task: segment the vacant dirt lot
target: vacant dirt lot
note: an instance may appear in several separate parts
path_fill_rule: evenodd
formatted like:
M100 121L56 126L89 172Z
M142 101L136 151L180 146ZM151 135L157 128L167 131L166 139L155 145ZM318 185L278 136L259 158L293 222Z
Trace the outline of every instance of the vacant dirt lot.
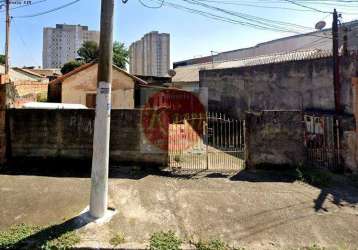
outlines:
M81 246L109 246L109 241L115 233L122 232L125 236L126 242L145 246L151 234L161 230L173 230L184 239L208 239L219 238L234 246L249 249L286 249L313 245L315 243L321 246L358 249L358 190L342 185L336 185L330 188L320 189L294 180L277 178L271 174L243 172L234 176L204 173L197 176L184 175L170 176L149 174L136 177L124 175L113 169L110 181L110 205L118 210L111 222L100 227L86 226L80 230L82 241ZM33 175L4 175L0 176L0 229L4 229L14 224L27 223L45 225L63 222L79 214L88 205L90 182L89 177L52 177Z

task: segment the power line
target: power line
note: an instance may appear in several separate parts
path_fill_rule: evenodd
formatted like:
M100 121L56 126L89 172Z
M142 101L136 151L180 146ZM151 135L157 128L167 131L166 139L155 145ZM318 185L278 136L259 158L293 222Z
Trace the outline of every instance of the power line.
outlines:
M214 20L221 21L233 24L237 24L257 29L266 30L284 33L289 33L299 35L303 35L328 39L332 39L333 38L323 35L316 34L310 33L301 33L297 31L290 30L286 28L281 27L281 28L267 24L272 21L271 20L267 21L264 25L260 23L255 23L248 21L242 21L234 19L224 16L220 15L210 12L202 10L191 8L190 7L171 2L167 1L166 0L163 4L164 6L171 7L177 9L194 14L200 15ZM160 0L151 0L158 3L159 3ZM256 18L258 17L253 17ZM269 19L264 19L267 20Z
M146 4L143 0L139 0L139 4L140 3L145 7L154 9L158 9L163 7L164 3L165 0L161 0L161 1L158 6L151 6ZM129 0L127 0L123 3L125 3Z
M240 2L234 1L229 1L211 0L198 0L202 2L215 3L225 5L230 5L248 7L265 9L284 10L300 12L316 12L316 10L309 9L305 8L294 8L281 6L273 5L268 5L265 2L254 4L250 1L246 2L247 1L238 1ZM343 11L345 12L340 12L340 13L348 15L358 15L358 12L349 12ZM288 2L284 2L282 3L286 3ZM268 3L271 4L273 3Z
M312 30L312 28L286 22L263 18L246 14L234 11L231 11L224 9L211 5L203 3L197 0L182 0L184 1L192 4L196 4L201 6L207 8L218 11L250 21L260 23L260 24L272 27L284 29L288 26L301 29ZM284 27L281 26L283 25Z
M310 7L296 2L291 0L284 0L295 5L305 8L316 11L316 12L325 13L330 13L332 12L323 11L316 8Z

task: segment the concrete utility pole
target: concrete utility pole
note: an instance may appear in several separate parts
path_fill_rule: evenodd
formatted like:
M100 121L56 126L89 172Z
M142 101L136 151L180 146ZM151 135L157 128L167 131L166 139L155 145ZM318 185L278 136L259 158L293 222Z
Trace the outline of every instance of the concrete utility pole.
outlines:
M9 73L10 66L9 65L9 55L10 37L10 0L6 0L5 4L6 6L6 33L5 50L5 75L8 75Z
M90 203L90 215L96 218L100 218L104 216L108 207L108 185L109 151L110 129L111 93L113 46L113 26L114 4L114 0L101 0L101 17L100 38L99 55L98 76L98 80L96 102L96 110L94 131L92 169L92 179Z
M332 30L333 42L333 72L334 90L335 108L336 114L340 113L340 79L339 58L339 45L338 24L338 14L336 10L337 9L334 9L333 16Z

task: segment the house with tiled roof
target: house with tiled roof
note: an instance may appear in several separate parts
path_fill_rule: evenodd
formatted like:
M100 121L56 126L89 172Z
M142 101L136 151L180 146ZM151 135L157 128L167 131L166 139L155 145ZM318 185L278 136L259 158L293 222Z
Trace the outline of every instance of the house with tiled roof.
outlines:
M81 104L86 106L89 108L94 108L96 103L97 76L98 66L98 62L93 62L91 63L85 64L66 74L54 80L49 83L49 91L48 100L52 102L74 104ZM141 86L146 86L147 82L113 65L112 96L112 109L129 109L134 108L136 104L135 101L136 89Z

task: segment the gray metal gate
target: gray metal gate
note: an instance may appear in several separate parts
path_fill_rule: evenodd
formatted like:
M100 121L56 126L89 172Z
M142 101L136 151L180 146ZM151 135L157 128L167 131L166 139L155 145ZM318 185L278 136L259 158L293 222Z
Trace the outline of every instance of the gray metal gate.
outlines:
M307 153L307 159L309 163L315 166L324 167L331 169L335 169L339 167L340 163L340 147L339 124L339 120L331 115L304 115L305 129L305 145Z
M176 170L200 170L223 171L237 171L243 169L245 165L245 144L244 121L230 118L224 114L216 113L208 113L202 116L194 115L190 115L183 121L172 124L169 127L169 168ZM194 121L196 126L192 126Z

